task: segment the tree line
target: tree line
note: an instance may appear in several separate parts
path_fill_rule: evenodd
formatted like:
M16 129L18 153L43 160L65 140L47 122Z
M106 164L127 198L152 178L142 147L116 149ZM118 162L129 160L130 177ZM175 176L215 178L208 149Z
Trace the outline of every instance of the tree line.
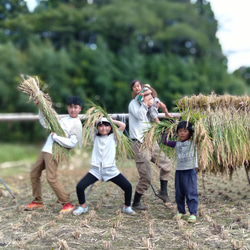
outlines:
M177 100L186 95L209 94L213 91L217 94L228 93L234 95L242 95L249 92L249 83L246 79L248 68L243 73L240 69L232 75L227 72L227 60L223 53L216 35L218 24L209 3L204 0L191 1L185 0L78 0L57 0L39 1L35 10L30 13L24 0L5 0L0 2L0 54L2 55L0 63L0 93L1 113L37 112L36 107L27 103L27 96L17 91L17 87L21 80L20 74L40 77L41 90L49 94L58 113L66 113L65 101L69 95L77 95L81 97L85 106L89 99L102 106L110 113L127 113L128 104L131 98L130 82L134 79L139 79L156 89L161 100L173 111ZM1 137L2 141L15 141L20 140L30 142L35 141L44 136L38 123L0 123L0 129L6 131Z

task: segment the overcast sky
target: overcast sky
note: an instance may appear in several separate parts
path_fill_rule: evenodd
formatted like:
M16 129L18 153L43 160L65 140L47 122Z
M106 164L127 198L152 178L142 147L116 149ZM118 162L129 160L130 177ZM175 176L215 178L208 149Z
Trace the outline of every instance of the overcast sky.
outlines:
M249 13L250 7L250 0L207 0L210 2L212 9L219 24L219 28L217 34L224 53L228 59L228 65L229 73L237 69L241 66L250 66L250 38L249 31L250 17Z
M250 36L248 33L250 21L250 14L247 13L250 11L250 0L207 0L211 5L212 9L219 24L219 28L217 34L224 54L228 59L228 71L231 72L237 69L242 66L250 66ZM30 10L34 9L36 5L36 0L26 0L28 6Z

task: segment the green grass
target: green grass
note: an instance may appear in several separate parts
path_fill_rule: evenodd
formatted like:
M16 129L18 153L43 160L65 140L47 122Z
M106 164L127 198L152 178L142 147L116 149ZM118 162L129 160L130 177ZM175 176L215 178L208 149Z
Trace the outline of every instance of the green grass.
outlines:
M34 161L36 158L41 149L41 147L40 146L28 145L20 144L16 144L0 143L0 149L1 147L0 154L0 163L16 161L23 161L21 160L30 161Z
M0 143L0 149L1 147L0 154L0 177L3 178L10 176L16 176L21 175L24 173L28 173L30 170L32 163L34 163L37 157L41 150L41 146L39 145L34 145L16 144Z

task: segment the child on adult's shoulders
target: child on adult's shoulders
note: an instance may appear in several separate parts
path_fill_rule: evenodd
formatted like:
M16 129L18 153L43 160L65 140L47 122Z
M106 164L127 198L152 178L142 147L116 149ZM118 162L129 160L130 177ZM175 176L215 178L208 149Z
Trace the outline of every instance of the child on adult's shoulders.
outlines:
M142 101L145 105L149 107L149 113L150 117L153 122L160 123L158 116L158 109L161 108L163 112L164 112L166 117L173 117L168 111L166 105L162 102L160 100L157 96L157 92L148 84L143 85L138 81L131 86L132 92L132 98L137 100L141 105Z

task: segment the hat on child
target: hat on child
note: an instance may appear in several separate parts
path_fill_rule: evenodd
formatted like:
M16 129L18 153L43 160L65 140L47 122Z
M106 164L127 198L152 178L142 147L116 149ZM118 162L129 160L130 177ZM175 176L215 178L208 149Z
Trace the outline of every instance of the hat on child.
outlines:
M97 120L96 124L96 128L100 123L109 123L111 126L111 122L105 117L100 118L102 119Z

